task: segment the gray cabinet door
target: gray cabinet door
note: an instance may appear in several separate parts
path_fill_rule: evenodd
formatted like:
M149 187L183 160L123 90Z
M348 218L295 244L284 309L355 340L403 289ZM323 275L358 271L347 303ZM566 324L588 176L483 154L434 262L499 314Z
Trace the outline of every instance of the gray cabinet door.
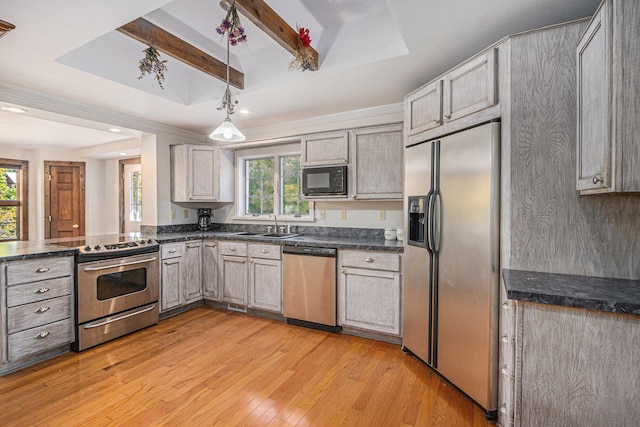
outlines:
M185 304L200 300L203 296L201 266L201 254L202 242L198 241L199 242L187 242L185 245L185 256L184 254L185 266L184 295L184 302Z
M223 301L241 305L247 305L247 258L235 256L221 255L219 264L220 268L221 290L221 296Z
M282 313L282 261L278 260L266 259L252 258L250 264L250 289L249 306L252 307L275 312Z
M404 151L401 124L381 127L359 129L352 131L351 141L353 158L351 171L352 189L352 199L402 199L404 183L403 178Z
M417 91L409 95L405 100L405 121L404 125L406 130L407 136L415 135L442 125L442 80L438 80L421 88Z
M577 190L590 190L599 189L605 191L612 186L611 159L612 142L610 125L611 103L611 23L609 7L609 3L604 3L592 20L578 46L577 55L577 94L578 98L577 115Z
M202 276L204 297L210 299L219 300L218 277L219 272L218 263L218 243L211 241L204 241L202 247Z
M308 135L302 138L302 166L309 166L345 164L349 162L348 130L347 131L331 132L312 135Z
M183 276L183 257L176 257L174 258L165 259L162 261L161 298L161 305L160 310L161 312L180 306L182 303L182 291L181 293Z

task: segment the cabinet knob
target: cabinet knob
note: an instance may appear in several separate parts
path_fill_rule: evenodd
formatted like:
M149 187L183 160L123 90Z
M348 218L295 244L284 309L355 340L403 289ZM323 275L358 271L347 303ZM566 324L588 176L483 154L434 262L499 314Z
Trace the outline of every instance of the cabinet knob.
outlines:
M262 248L261 253L265 254L269 253L269 250L265 249L263 249Z
M596 185L599 183L601 183L605 180L603 178L598 176L594 176L592 180L593 184Z
M34 294L42 294L47 292L51 289L50 288L44 287L42 288L40 288L34 291Z
M451 115L449 114L450 115L445 115L444 118L445 120L449 120L451 119Z
M434 120L433 121L433 125L438 125L440 124L440 120L438 119Z
M43 331L35 336L34 339L42 339L47 337L47 336L51 333L47 331Z
M233 252L237 251L238 250L234 247L231 247L229 250Z
M44 273L49 271L49 268L45 267L41 267L37 269L34 271L37 273Z
M374 261L374 260L375 259L368 257L364 259L364 262L371 263L375 262Z
M47 306L42 306L34 311L34 313L43 313L49 310L51 308Z
M357 195L353 194L355 195L352 195L352 200L356 200L357 199Z
M171 249L167 252L172 253L176 253L177 251L177 249Z

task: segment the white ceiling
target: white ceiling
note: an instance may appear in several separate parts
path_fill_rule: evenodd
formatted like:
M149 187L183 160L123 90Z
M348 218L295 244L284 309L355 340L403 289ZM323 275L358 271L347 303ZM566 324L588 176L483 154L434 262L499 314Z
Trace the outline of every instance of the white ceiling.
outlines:
M485 47L510 34L588 16L596 10L598 0L267 0L265 1L295 29L297 25L309 28L313 47L319 52L320 66L317 72L289 71L291 55L241 15L241 20L246 29L248 44L232 47L230 64L245 74L245 90L231 90L239 102L237 109L248 108L251 114L233 116L234 123L241 128L256 128L284 122L401 102L405 95ZM208 134L224 119L224 112L216 109L224 90L224 83L168 57L165 90L160 89L152 77L139 78L138 63L146 46L116 31L118 27L139 17L143 17L224 62L226 42L214 31L225 14L216 0L122 0L100 1L61 0L0 0L0 19L14 24L17 28L0 39L0 82L99 108L161 123L204 135ZM127 130L120 136L106 131L109 125L74 120L30 108L27 115L14 115L0 111L0 144L30 148L42 145L79 148L139 137L140 133ZM0 97L0 106L9 104Z

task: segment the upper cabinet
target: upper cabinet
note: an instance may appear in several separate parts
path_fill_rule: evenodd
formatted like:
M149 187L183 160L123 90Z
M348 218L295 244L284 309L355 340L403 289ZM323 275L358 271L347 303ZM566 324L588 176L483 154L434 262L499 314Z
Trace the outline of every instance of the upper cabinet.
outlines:
M497 87L498 73L497 48L490 48L474 57L435 80L414 91L405 98L405 130L407 137L406 144L411 144L437 137L441 135L465 128L500 116L500 108L490 108L498 105L498 92Z
M640 150L636 142L640 126L640 106L637 93L637 83L640 78L640 57L636 43L640 38L640 2L606 0L600 5L577 46L577 189L583 194L626 192L640 192Z
M402 124L358 129L351 131L351 150L352 156L350 181L352 185L351 191L353 199L363 200L368 199L402 199L404 182Z
M347 164L349 161L349 131L340 131L338 132L329 132L304 136L302 139L302 166L309 166L332 165Z
M234 155L232 151L205 145L177 145L171 147L172 202L234 202Z

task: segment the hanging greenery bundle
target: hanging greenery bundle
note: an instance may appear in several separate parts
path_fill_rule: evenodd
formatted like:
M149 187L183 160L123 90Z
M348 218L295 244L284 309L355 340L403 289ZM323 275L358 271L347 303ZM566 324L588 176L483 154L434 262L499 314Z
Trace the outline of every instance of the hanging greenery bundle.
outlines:
M243 43L247 41L247 37L244 29L241 24L234 0L229 7L226 16L221 23L216 29L216 32L221 35L228 33L229 42L232 46L236 46L239 43Z
M166 72L167 68L165 64L168 61L159 59L160 54L154 47L150 46L144 50L145 56L142 60L139 61L139 68L142 74L137 78L140 79L146 75L144 74L154 75L161 89L164 89L163 84L165 77L164 73Z

